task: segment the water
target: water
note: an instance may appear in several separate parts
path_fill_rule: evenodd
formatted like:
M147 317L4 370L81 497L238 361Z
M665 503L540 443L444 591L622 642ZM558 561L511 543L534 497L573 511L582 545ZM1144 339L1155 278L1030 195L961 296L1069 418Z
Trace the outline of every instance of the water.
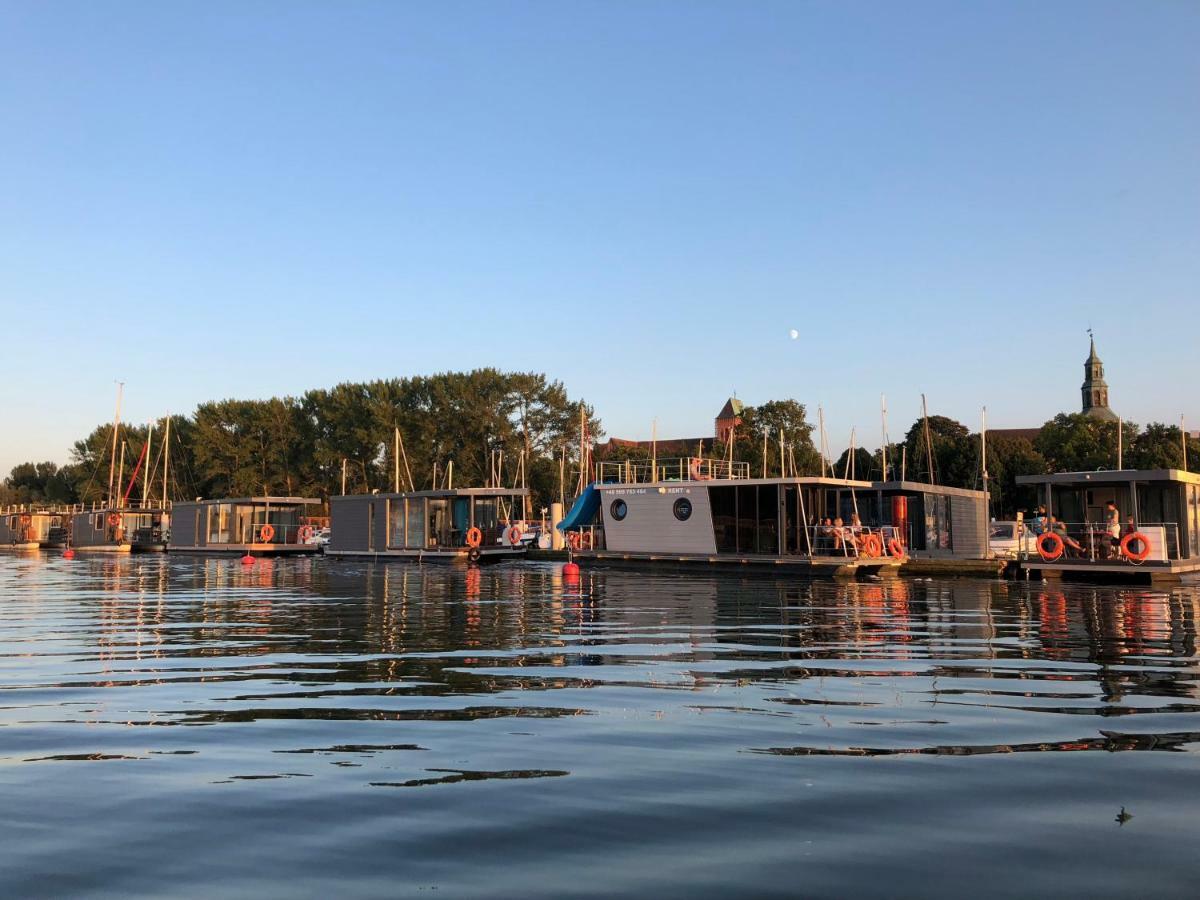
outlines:
M602 571L565 586L553 565L525 564L477 570L311 560L262 562L246 570L234 559L0 556L0 893L4 896L654 896L1195 896L1200 857L1195 808L1200 779L1196 587L1168 591L959 580L863 584Z

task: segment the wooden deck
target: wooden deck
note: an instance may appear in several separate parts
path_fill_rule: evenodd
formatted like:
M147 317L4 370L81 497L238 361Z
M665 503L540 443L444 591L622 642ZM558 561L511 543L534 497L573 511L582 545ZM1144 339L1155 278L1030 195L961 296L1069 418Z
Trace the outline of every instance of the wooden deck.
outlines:
M871 559L848 557L785 557L769 555L737 554L719 554L634 553L602 550L576 552L573 559L582 565L618 565L693 568L707 565L721 571L746 571L802 574L814 577L854 577L858 575L895 574L900 570L901 560L889 557Z

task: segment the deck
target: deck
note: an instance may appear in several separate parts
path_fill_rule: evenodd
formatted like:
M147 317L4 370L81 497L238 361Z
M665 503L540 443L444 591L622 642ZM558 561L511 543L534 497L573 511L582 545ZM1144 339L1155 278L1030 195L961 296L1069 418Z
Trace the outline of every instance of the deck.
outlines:
M887 557L872 558L838 557L812 557L742 554L716 554L642 553L601 550L575 552L574 559L581 564L680 566L688 568L707 565L723 571L748 571L794 573L818 577L853 577L857 575L894 574L899 572L903 560Z

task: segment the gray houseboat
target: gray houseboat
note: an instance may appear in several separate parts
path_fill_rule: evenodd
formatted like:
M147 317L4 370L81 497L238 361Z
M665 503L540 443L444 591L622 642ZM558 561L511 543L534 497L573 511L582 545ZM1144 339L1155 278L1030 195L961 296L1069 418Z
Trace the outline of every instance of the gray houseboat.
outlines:
M120 552L163 550L161 535L167 527L167 512L157 500L121 506L95 504L89 510L74 506L70 515L70 547L79 552ZM155 535L159 536L156 544L154 540Z
M17 549L31 549L65 547L67 539L67 516L58 508L33 505L15 505L0 509L0 548Z
M523 521L528 494L527 489L483 488L464 488L398 493L340 496L331 498L331 540L325 551L328 556L398 558L418 560L490 563L521 556L526 552L524 537L527 530Z
M1021 550L1022 566L1046 576L1081 575L1088 578L1103 576L1152 580L1173 580L1188 572L1200 572L1200 474L1172 469L1153 470L1115 470L1019 476L1016 483L1036 486L1040 504L1045 506L1047 520L1041 534L1026 539Z
M185 552L263 556L281 556L315 553L319 547L311 542L313 530L307 519L306 510L321 503L317 499L290 497L253 497L233 499L199 500L192 502L177 502L173 505L168 550L172 552Z
M750 478L747 464L694 458L646 463L599 463L599 480L583 493L559 528L571 534L571 542L584 560L686 562L790 567L815 572L844 573L898 568L907 557L982 559L987 555L986 502L985 493L909 482L876 483L825 477Z

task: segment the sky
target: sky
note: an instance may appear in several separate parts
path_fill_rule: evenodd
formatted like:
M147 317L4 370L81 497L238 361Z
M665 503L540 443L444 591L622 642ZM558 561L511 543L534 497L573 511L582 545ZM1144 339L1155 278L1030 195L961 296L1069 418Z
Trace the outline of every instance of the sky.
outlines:
M66 461L70 443L112 416L116 380L125 382L125 417L138 422L214 399L297 395L317 386L485 366L545 372L594 405L609 435L644 438L703 435L730 393L750 404L791 397L824 410L832 446L879 444L881 394L886 394L893 440L928 406L977 428L984 405L990 427L1030 427L1078 407L1089 325L1107 369L1112 407L1128 420L1200 423L1196 346L1200 316L1200 4L1186 0L1142 2L605 2L54 2L3 0L0 15L0 473L27 459Z

